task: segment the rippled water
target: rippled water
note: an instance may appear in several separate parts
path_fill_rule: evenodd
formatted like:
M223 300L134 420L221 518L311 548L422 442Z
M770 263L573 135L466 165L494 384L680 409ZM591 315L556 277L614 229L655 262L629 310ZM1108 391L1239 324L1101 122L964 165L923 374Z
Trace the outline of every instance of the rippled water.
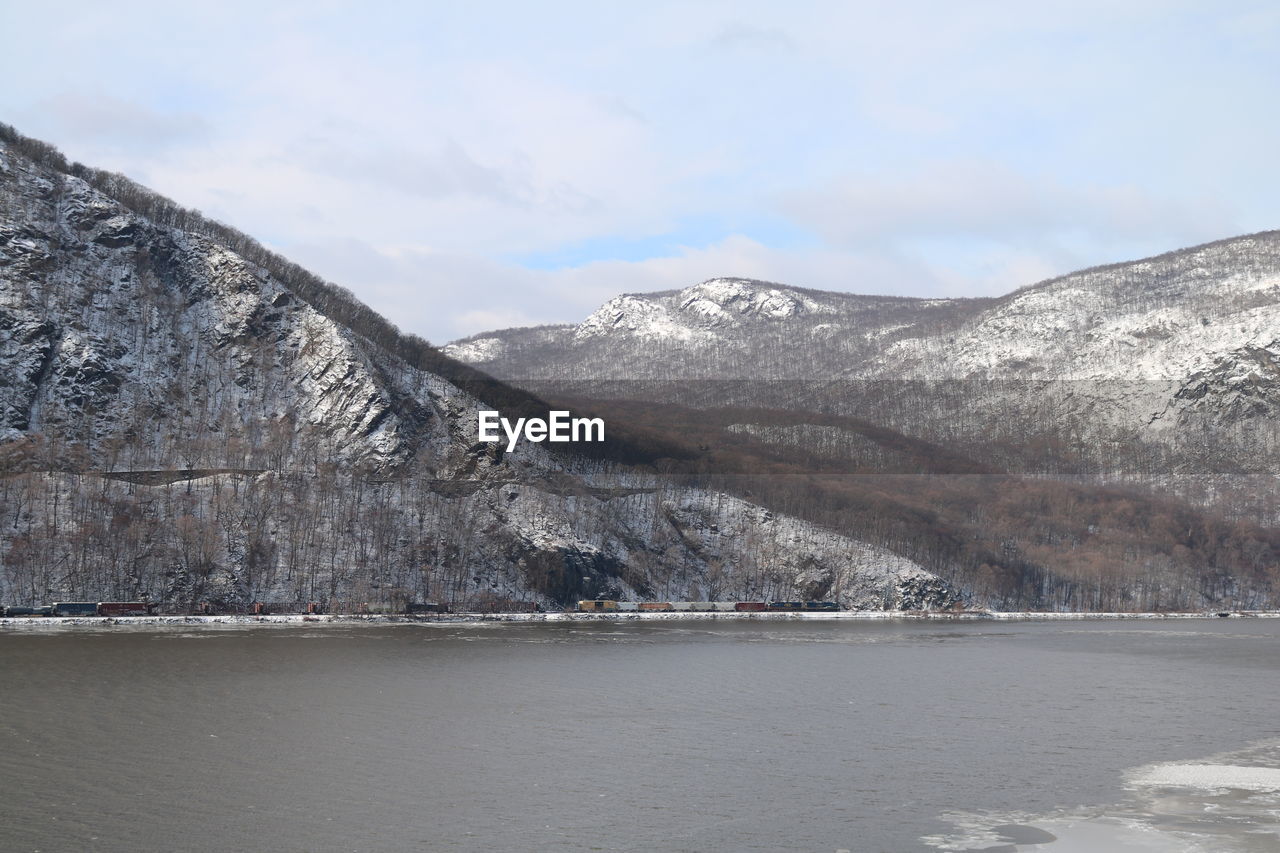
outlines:
M1280 849L1280 680L1280 619L1167 622L993 623L706 622L162 629L0 634L0 850L453 850L760 851L1112 850L1259 851Z

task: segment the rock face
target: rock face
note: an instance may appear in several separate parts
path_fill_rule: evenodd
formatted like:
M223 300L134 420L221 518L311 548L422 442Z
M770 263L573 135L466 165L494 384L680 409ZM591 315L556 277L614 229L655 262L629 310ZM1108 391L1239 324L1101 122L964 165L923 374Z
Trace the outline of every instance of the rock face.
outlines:
M0 388L0 440L12 440L29 431L83 440L84 449L94 453L115 441L131 466L160 468L178 462L194 468L240 466L253 451L236 442L308 425L306 438L345 459L388 468L411 458L435 425L429 392L446 390L429 376L415 376L396 363L384 366L368 342L334 324L267 274L207 238L153 225L72 176L46 173L31 162L6 154L2 162L7 200L23 203L22 218L6 223L3 239L4 300L0 308L0 325L12 334L5 344L6 373L12 364L17 381Z
M672 294L656 294L649 296L624 295L609 301L573 330L573 340L577 342L619 334L624 334L644 338L666 338L675 340L710 342L723 339L717 330L742 329L766 321L836 313L837 309L831 304L819 301L799 291L743 279L713 279Z
M118 200L142 191L123 181L115 196L46 157L32 157L11 135L0 147L0 504L0 602L151 597L172 602L327 601L342 604L436 598L457 601L488 597L560 603L582 596L776 598L823 594L857 607L909 606L898 591L923 579L946 591L939 578L893 553L726 495L672 484L665 478L522 445L509 455L476 441L477 410L491 407L396 347L341 322L314 293L304 293L201 229L162 224ZM809 298L729 281L709 287L677 310L711 328L825 311Z

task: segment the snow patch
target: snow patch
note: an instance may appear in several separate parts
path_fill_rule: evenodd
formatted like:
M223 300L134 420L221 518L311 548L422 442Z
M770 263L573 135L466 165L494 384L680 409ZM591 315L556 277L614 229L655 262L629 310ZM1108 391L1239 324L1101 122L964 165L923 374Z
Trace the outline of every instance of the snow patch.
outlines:
M1280 792L1280 768L1260 767L1225 764L1182 764L1171 763L1158 765L1138 771L1130 777L1129 781L1136 786L1172 788L1188 788L1202 790L1220 790L1229 789L1259 792Z

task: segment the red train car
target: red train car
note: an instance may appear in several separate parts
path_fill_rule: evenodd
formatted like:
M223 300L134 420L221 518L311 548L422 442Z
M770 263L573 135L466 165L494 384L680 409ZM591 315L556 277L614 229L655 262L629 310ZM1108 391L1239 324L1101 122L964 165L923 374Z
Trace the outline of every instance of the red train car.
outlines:
M765 611L769 608L765 602L736 602L734 606L735 611L742 612L748 612Z
M146 602L99 602L97 609L99 615L115 617L120 616L140 616L153 615L157 605Z
M670 602L641 602L639 605L639 611L646 611L650 612L673 611L675 606Z

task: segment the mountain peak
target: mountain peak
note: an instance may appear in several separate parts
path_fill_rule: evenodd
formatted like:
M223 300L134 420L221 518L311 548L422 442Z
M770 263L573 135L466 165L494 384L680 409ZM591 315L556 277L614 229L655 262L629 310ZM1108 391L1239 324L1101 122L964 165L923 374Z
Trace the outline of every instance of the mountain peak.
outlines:
M702 317L712 324L719 324L736 316L752 316L765 319L783 319L807 313L830 313L832 308L802 294L794 288L744 278L714 278L680 291L678 304L679 310L688 314Z
M690 342L709 342L717 339L716 331L761 322L766 323L815 314L834 313L836 308L798 289L774 283L735 277L716 277L680 290L643 294L624 294L608 301L574 329L573 338L578 342L620 333L656 339Z

